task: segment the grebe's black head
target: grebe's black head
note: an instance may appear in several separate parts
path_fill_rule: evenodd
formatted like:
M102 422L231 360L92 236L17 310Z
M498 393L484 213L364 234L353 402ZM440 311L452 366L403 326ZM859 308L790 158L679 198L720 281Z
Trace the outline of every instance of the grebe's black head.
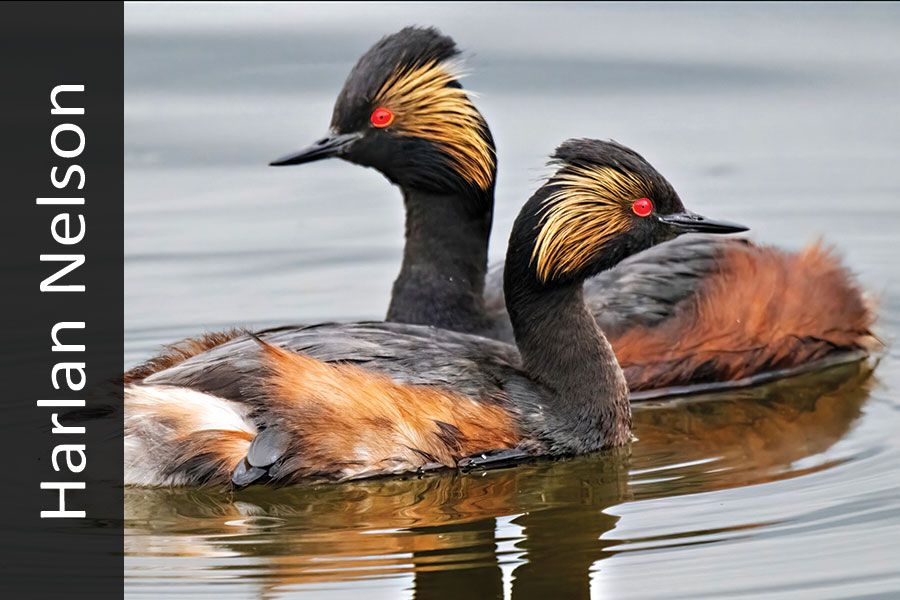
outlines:
M458 82L458 66L454 61L460 54L453 40L433 28L407 27L396 33L385 37L364 54L349 75L335 105L329 134L304 150L270 163L275 166L299 164L330 157L339 157L358 164L376 168L394 183L407 188L439 193L452 189L474 188L485 192L493 188L495 173L495 149L489 128Z
M586 139L565 141L553 154L551 163L558 166L556 173L532 196L519 215L510 242L509 260L527 261L535 279L543 284L584 279L610 267L630 255L687 232L730 233L748 230L744 226L705 218L685 209L678 195L668 181L637 153L617 143Z

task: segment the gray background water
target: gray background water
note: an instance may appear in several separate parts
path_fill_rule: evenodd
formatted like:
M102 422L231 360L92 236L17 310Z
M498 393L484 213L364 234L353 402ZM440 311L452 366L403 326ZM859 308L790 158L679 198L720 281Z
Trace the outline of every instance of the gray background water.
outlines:
M900 327L900 234L900 4L602 4L377 4L126 5L125 52L126 366L147 358L162 344L210 329L382 317L403 244L400 195L378 173L336 161L286 169L267 168L266 162L318 139L328 125L333 99L356 58L381 36L408 24L437 25L466 51L469 75L464 81L492 128L498 149L497 213L490 256L501 259L512 220L543 174L546 154L568 136L612 138L634 147L671 180L690 209L748 224L756 241L796 249L820 236L839 249L847 264L881 303L878 333L890 343ZM900 421L898 354L892 343L872 378L851 369L747 393L639 408L635 413L637 442L626 455L534 465L477 478L457 476L237 495L131 490L126 494L126 586L130 597L283 597L307 592L318 597L511 597L718 598L884 598L900 596L900 447L895 434Z

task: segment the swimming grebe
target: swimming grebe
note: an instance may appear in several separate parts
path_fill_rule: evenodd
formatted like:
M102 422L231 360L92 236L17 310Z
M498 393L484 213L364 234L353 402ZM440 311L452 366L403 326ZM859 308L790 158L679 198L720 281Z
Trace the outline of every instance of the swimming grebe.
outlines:
M301 164L333 156L376 169L401 188L406 209L406 242L400 274L394 284L387 321L425 324L512 341L512 332L502 295L502 267L492 269L485 285L486 258L492 215L496 166L493 140L488 125L459 85L453 62L459 53L452 39L432 29L406 28L377 42L354 66L336 102L329 135L303 151L273 162L277 165ZM715 382L730 382L809 365L822 358L861 357L878 345L870 330L875 318L854 281L833 254L816 244L796 253L752 245L749 241L690 235L635 255L585 284L585 299L613 346L632 391Z
M233 482L242 486L262 478L283 483L311 479L343 479L485 463L528 456L578 454L625 444L630 440L631 415L626 383L611 348L583 300L582 282L636 252L689 231L724 233L746 230L743 226L709 220L686 211L672 186L636 153L616 143L570 139L552 155L559 170L525 203L510 236L504 280L506 300L518 349L486 338L423 326L389 323L371 323L288 328L239 337L125 388L126 483L167 485Z

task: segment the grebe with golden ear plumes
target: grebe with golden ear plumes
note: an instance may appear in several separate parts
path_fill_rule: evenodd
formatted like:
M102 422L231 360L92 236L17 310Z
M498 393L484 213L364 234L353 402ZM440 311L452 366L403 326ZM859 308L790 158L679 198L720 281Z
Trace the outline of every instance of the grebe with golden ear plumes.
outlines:
M611 348L584 302L582 282L634 253L689 231L727 233L746 230L742 226L710 220L685 210L671 185L636 153L615 143L572 139L559 147L553 157L559 169L524 205L510 236L504 285L518 352L511 346L481 337L416 325L373 323L286 328L239 337L125 387L126 483L156 485L223 483L248 484L259 480L286 483L314 479L337 480L448 467L481 465L533 456L581 454L628 443L631 417L627 385Z
M502 266L493 268L485 281L487 249L492 215L496 163L493 140L487 124L459 84L454 63L459 53L452 39L432 29L406 28L379 41L362 57L351 72L335 104L329 135L305 150L272 163L276 165L299 164L334 157L377 169L402 190L406 211L406 243L400 275L395 280L387 321L432 325L512 341L512 329L503 303ZM881 345L870 331L875 318L856 283L833 253L816 244L796 253L754 245L745 240L687 236L638 254L586 283L585 299L612 344L632 391L698 384L744 383L817 365L820 360L858 359Z

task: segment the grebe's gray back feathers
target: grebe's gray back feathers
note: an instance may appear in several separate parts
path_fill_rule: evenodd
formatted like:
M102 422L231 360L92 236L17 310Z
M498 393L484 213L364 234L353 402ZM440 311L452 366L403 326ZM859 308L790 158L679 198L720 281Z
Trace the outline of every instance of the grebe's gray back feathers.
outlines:
M499 383L520 369L519 355L514 346L494 340L425 326L375 321L355 323L329 323L304 326L289 326L260 331L255 334L265 343L308 355L326 363L349 364L380 372L402 383L444 385L468 395L481 396L495 392ZM246 401L259 395L255 385L263 371L259 344L249 335L244 335L143 379L145 384L187 387L226 398Z

